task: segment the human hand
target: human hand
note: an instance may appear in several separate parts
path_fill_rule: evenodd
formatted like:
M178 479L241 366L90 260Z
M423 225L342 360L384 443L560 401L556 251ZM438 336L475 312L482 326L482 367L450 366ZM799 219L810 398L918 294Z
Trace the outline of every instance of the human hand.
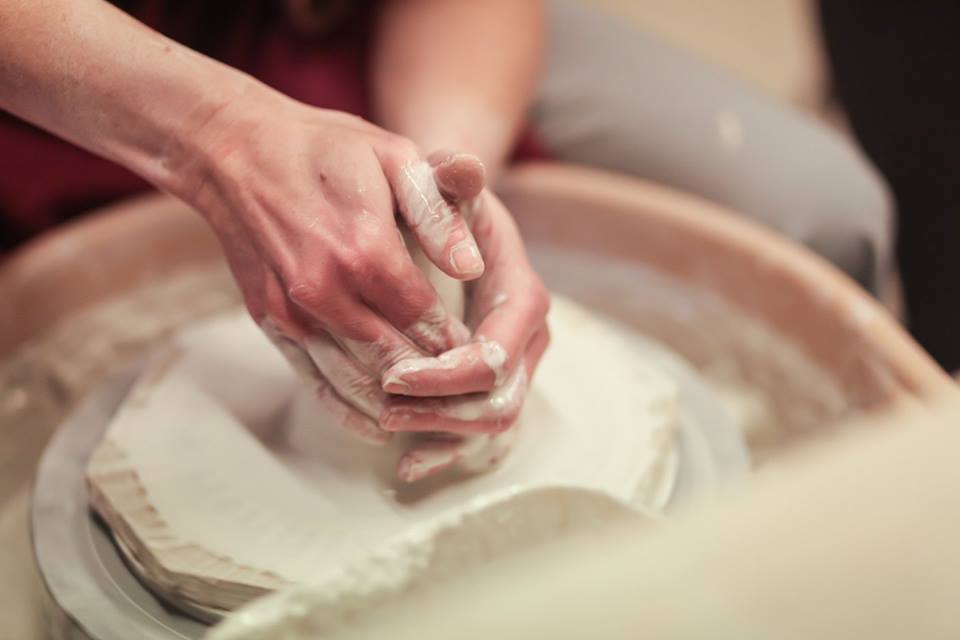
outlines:
M470 223L486 265L485 275L469 284L467 323L474 333L468 343L433 357L415 357L399 361L383 375L383 389L391 394L379 419L387 431L429 433L404 455L398 467L399 476L412 482L459 463L475 469L494 465L508 448L513 435L508 431L520 413L530 381L550 338L545 318L549 307L549 294L528 260L518 231L508 211L492 193L484 190L470 205Z
M481 276L485 263L461 212L442 195L436 182L456 192L463 173L459 162L435 168L423 160L412 143L347 114L308 107L273 93L258 95L225 107L198 131L194 147L199 150L183 170L192 177L181 190L182 197L206 216L220 240L250 313L304 378L312 382L325 406L345 427L371 441L383 441L389 435L376 424L385 397L380 382L383 373L402 359L438 354L467 342L470 331L446 310L424 274L414 264L399 233L394 214L396 208L428 258L443 272L462 281Z

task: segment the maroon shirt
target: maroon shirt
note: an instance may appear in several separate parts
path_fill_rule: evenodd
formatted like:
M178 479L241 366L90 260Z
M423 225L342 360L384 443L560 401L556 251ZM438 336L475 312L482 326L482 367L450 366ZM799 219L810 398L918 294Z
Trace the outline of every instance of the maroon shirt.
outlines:
M152 27L234 67L239 68L297 100L320 107L341 110L369 118L370 106L368 87L367 56L371 10L364 9L342 19L333 32L310 34L294 23L276 0L235 0L231 3L194 2L166 3L161 0L143 0L130 12ZM149 185L127 170L91 154L0 111L0 251L84 211L148 189ZM525 157L541 156L531 136L525 135L516 152ZM210 8L228 6L229 15L219 18Z

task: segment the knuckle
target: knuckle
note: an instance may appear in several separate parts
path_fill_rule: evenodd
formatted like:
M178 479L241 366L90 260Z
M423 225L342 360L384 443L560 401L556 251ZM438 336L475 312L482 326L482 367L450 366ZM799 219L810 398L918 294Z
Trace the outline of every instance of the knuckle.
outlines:
M535 310L538 315L545 317L548 313L551 307L552 298L549 291L543 283L538 280L534 297L535 301Z
M344 244L336 249L334 256L335 261L339 269L348 274L353 274L363 271L366 267L366 263L368 256L364 251L363 246L355 240L349 244Z
M301 276L290 280L287 289L287 296L292 302L305 309L316 312L329 308L331 302L335 294L335 290L329 277L319 276L305 277Z
M540 281L536 280L528 289L527 293L523 298L523 312L530 321L538 321L546 316L549 310L551 299L548 291Z
M368 279L373 277L389 259L389 244L381 233L375 234L359 234L347 245L342 246L336 251L335 258L338 267L344 275L355 276Z
M542 336L542 340L545 348L551 344L552 340L552 335L549 328L546 324L541 328Z
M384 253L382 248L373 243L365 243L342 248L338 253L337 258L338 267L342 274L354 283L363 286L370 286L376 283L382 276L383 263L385 262Z
M543 282L535 273L531 273L522 299L527 313L532 317L545 317L550 308L551 300L550 293Z
M369 230L364 233L357 234L353 241L352 246L347 249L345 257L353 260L354 264L359 266L363 269L372 268L383 269L402 252L402 248L396 243L392 229L378 228Z
M403 136L395 135L390 139L390 144L395 154L402 158L409 159L419 158L420 154L420 151L417 145L411 140Z

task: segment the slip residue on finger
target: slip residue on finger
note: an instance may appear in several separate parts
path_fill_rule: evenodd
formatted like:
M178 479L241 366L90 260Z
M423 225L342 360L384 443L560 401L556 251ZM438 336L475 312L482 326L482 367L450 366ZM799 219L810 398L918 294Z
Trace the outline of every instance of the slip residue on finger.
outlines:
M438 395L446 396L489 391L502 384L506 376L507 351L499 342L477 335L470 344L445 352L436 357L414 358L400 361L385 372L383 379L383 389L389 393L424 397Z
M438 398L421 398L394 396L388 399L380 416L380 425L388 431L417 432L442 431L453 433L499 433L511 425L520 411L527 388L527 368L519 365L501 386L486 394L476 394Z
M436 183L433 168L426 161L418 160L405 164L400 170L400 178L395 192L402 215L430 259L447 274L458 279L471 279L481 276L484 270L484 263L479 249L464 219L456 208L443 197Z

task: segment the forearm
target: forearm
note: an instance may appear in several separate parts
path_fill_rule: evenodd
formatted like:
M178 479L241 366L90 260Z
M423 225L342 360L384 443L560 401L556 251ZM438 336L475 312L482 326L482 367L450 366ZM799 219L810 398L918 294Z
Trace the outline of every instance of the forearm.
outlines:
M536 89L544 41L544 13L541 0L393 0L384 6L377 30L373 63L373 93L375 113L381 126L411 138L426 152L443 148L470 152L478 155L494 173L506 158L521 126Z
M134 171L163 188L177 192L184 177L179 174L194 133L226 103L257 85L251 78L188 49L155 32L101 0L0 0L0 107Z

